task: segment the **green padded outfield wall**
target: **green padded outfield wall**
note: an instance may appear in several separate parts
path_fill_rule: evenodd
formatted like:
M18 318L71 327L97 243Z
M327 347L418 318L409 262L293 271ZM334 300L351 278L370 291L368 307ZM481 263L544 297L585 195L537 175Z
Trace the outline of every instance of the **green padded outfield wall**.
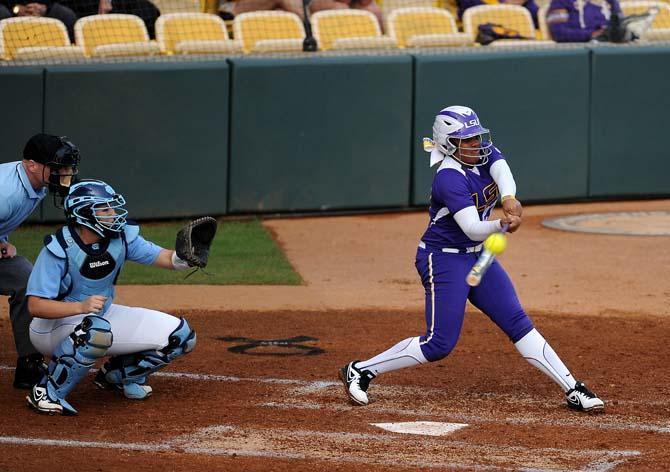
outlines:
M668 145L670 102L670 48L627 48L623 49L601 48L593 50L592 75L593 86L592 93L591 155L589 180L590 186L589 195L594 197L635 195L670 194L670 149Z
M451 105L468 105L477 112L483 124L491 130L494 143L505 155L515 176L519 198L523 201L564 198L585 198L587 194L589 86L589 51L584 49L568 51L501 52L434 56L416 56L415 61L415 139L413 145L413 159L414 171L412 201L414 205L428 204L431 181L435 170L429 168L429 154L423 151L421 140L423 136L432 136L432 126L435 115L444 107Z
M411 143L412 84L412 60L411 56L369 57L291 59L279 60L241 58L232 60L231 146L229 210L233 212L257 212L402 207L409 205L409 182Z
M45 132L68 134L82 152L81 177L103 178L125 196L131 217L148 219L226 213L227 192L228 103L229 97L229 69L225 60L214 63L174 63L47 67L46 73ZM49 219L61 219L60 213L45 205L45 216Z
M0 100L0 163L21 160L24 147L27 141L32 135L42 132L43 92L43 86L44 72L43 68L6 68L0 67L0 89L2 93ZM41 209L37 208L30 217L28 221L39 221L41 217Z

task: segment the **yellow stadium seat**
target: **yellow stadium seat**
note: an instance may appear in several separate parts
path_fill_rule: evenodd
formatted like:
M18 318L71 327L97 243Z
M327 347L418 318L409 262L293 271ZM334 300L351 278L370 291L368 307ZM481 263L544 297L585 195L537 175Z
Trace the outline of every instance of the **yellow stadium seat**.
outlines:
M173 13L160 16L156 22L156 36L162 53L167 54L228 54L242 52L241 42L230 40L224 22L219 16L205 13Z
M79 58L83 57L83 50L70 44L65 25L60 21L52 18L32 17L27 17L8 18L0 22L0 57L9 60L29 60L50 59L54 58L63 59Z
M312 15L311 19L314 35L318 43L319 49L324 50L383 48L392 48L397 46L394 38L382 36L380 27L376 17L371 12L360 10L340 9L342 10L327 10L318 12Z
M454 18L456 18L458 13L458 5L457 0L377 0L377 2L381 8L385 26L388 30L388 17L392 11L399 8L420 7L435 7L445 9L451 13Z
M305 33L304 27L300 17L293 13L280 11L260 11L239 14L234 18L233 29L235 39L241 41L244 53L263 52L280 52L301 51Z
M161 15L175 13L183 13L194 12L192 13L202 12L204 7L200 0L152 0L152 2L160 11Z
M469 34L473 39L477 37L479 25L488 23L497 24L517 31L523 36L529 38L536 38L536 33L533 21L529 11L524 7L517 5L500 4L498 5L479 5L466 9L463 15L463 25L465 33Z
M125 14L105 14L84 17L78 20L75 25L75 38L78 45L83 47L86 55L90 57L107 57L155 55L160 53L159 44L150 40L144 23L138 16Z
M461 46L473 44L472 38L467 34L458 32L454 18L447 10L432 7L412 7L392 10L388 18L389 35L396 39L399 48L412 47L430 47Z
M389 25L388 18L393 11L400 8L421 7L439 7L439 0L386 0L379 4L382 11L382 15L384 19L384 23L387 29Z
M384 2L380 4L380 6L384 15L389 15L394 10L399 8L420 7L440 7L440 0L384 0Z
M665 41L670 40L670 5L664 2L647 0L632 0L628 1L623 1L620 3L624 16L628 16L632 15L641 14L651 11L656 12L650 25L641 35L641 39L649 41Z

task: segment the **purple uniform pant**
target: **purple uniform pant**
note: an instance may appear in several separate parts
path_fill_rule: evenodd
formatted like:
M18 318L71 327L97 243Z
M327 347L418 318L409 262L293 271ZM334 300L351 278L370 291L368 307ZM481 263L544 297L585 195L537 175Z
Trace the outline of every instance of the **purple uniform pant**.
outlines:
M477 287L469 287L465 281L467 275L479 256L479 253L459 254L418 248L416 259L416 267L425 289L425 311L427 331L420 339L422 352L428 361L436 361L446 357L454 348L459 337L464 318L465 305L467 300L483 312L509 337L512 342L516 342L533 329L533 324L521 306L511 281L500 264L495 260Z

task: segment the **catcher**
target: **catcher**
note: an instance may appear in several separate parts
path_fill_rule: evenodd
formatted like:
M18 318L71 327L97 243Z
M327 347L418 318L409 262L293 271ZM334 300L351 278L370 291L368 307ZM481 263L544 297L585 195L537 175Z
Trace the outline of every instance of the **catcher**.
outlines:
M39 412L74 416L78 412L65 398L101 357L111 356L98 372L93 382L101 389L121 391L127 398L141 400L151 396L152 388L146 384L148 376L164 367L177 358L192 351L196 343L196 334L185 319L145 308L124 306L113 303L115 282L126 260L167 269L201 268L206 266L210 246L216 231L216 220L206 217L193 221L178 233L175 251L164 249L140 237L138 225L126 221L125 199L106 183L98 180L84 180L72 186L64 202L67 225L45 239L45 246L40 253L28 283L28 306L33 318L30 327L30 340L41 353L52 359L41 381L34 386L27 398L28 405Z

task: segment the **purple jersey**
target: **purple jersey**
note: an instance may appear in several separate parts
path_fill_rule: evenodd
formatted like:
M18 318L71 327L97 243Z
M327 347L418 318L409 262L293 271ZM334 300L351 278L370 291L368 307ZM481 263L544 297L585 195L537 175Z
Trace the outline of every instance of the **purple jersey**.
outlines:
M552 0L547 13L546 19L552 38L558 42L587 42L591 40L593 33L608 25L612 8L620 12L619 0Z
M462 249L478 245L482 241L474 241L468 238L454 219L453 215L466 207L475 206L482 221L488 220L492 210L495 206L499 195L498 187L490 174L490 168L493 163L504 158L501 151L494 147L486 165L474 167L465 166L448 156L442 162L433 180L429 208L430 223L422 238L423 242L429 247L440 248L448 247Z

